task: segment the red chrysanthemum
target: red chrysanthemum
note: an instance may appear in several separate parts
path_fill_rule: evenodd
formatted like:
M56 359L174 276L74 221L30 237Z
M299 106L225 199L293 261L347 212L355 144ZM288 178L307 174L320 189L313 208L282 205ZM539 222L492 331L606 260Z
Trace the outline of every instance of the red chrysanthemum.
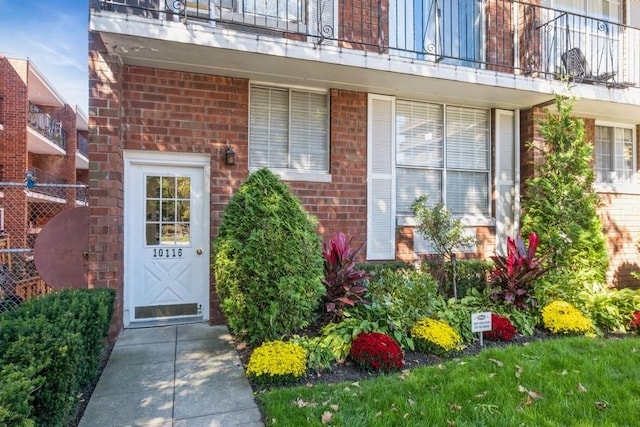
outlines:
M386 372L402 369L404 363L402 350L397 342L392 338L386 334L375 332L369 333L360 333L352 342L349 356L357 365L367 370L382 371Z
M631 320L629 324L629 329L635 332L640 334L640 311L635 311Z
M499 315L495 313L492 313L492 330L490 331L484 332L484 337L490 340L497 341L511 341L514 337L516 333L516 329L508 318Z

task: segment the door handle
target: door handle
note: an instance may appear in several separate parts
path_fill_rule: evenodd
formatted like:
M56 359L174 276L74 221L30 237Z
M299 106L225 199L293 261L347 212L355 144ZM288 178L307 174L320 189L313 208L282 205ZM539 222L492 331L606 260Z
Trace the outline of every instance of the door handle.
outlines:
M200 255L204 252L203 251L201 248L198 248L196 251L197 254Z

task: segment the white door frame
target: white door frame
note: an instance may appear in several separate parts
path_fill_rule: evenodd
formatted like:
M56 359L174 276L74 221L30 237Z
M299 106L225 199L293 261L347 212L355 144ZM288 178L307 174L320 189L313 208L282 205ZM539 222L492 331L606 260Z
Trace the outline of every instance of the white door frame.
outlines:
M132 271L131 264L137 262L132 246L132 240L127 236L132 236L134 224L129 219L132 215L129 209L128 196L133 187L130 181L133 167L142 165L178 167L197 167L203 169L203 204L202 221L204 230L192 230L192 233L199 233L204 236L204 243L202 247L202 256L207 262L203 262L202 273L202 310L203 320L209 320L210 302L210 267L209 263L210 253L210 156L205 154L190 153L123 150L124 170L124 191L123 195L124 201L124 252L123 319L125 327L129 327L133 318L132 286L128 284L132 283Z

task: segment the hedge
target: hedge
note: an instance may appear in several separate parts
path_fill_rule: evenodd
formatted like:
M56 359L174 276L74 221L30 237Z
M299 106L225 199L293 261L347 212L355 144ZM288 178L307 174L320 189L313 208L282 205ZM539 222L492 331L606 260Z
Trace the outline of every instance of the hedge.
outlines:
M27 301L15 309L0 314L0 408L0 425L20 425L55 426L65 424L80 391L94 380L98 374L100 360L112 315L115 292L109 289L78 289L65 290Z

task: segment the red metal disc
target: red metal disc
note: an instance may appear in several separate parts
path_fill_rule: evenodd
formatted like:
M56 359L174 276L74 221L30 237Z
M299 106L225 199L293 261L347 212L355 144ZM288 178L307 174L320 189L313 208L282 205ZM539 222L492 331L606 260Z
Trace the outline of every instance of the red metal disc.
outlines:
M85 254L88 250L88 207L79 207L60 212L44 225L35 242L34 249L34 261L39 274L49 286L55 289L72 288L86 288L88 283L87 274L88 269Z

